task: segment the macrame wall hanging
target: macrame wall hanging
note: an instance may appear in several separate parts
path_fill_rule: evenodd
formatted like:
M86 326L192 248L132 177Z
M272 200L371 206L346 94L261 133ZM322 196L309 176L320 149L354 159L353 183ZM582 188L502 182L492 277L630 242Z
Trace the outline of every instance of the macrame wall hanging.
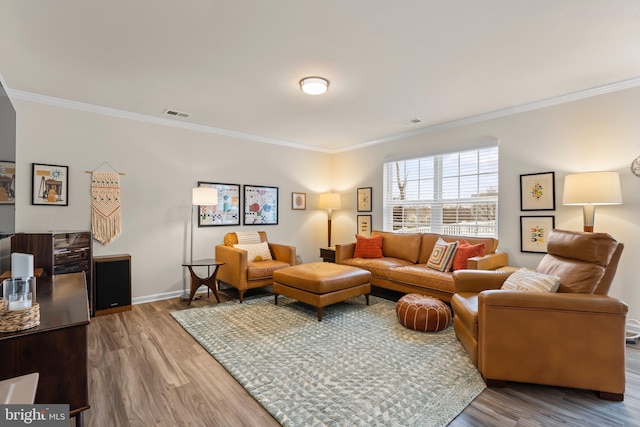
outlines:
M93 238L106 245L112 241L121 233L120 188L120 176L125 174L118 172L106 172L93 170L95 171L85 171L91 174L92 222L92 230Z

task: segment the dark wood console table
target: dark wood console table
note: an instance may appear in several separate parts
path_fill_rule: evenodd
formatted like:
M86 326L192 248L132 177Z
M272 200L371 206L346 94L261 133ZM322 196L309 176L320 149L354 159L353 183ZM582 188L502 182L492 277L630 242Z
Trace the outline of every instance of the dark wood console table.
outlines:
M76 426L82 426L82 411L89 409L87 358L87 327L89 323L89 312L85 272L37 278L36 299L40 306L40 325L27 330L9 333L0 333L0 380L32 373L39 372L39 381L35 399L35 404L70 404L70 417L75 417Z

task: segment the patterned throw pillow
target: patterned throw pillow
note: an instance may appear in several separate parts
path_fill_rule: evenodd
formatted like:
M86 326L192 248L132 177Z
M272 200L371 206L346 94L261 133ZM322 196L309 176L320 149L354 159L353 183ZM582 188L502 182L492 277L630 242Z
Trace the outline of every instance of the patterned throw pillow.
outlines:
M486 248L484 243L481 243L473 245L469 244L466 240L462 240L459 244L454 258L452 270L456 270L467 269L467 260L472 257L479 256L484 256L486 253Z
M383 235L381 234L373 236L369 238L356 234L356 245L354 253L354 258L360 257L361 258L379 258L383 257L382 248L382 241Z
M560 282L560 277L552 276L521 268L510 275L500 289L507 290L512 290L538 292L557 292Z
M247 260L250 262L271 260L273 259L267 242L260 242L262 243L248 244L235 244L234 247L240 249L248 251Z
M427 267L440 271L445 272L450 270L454 260L454 256L458 245L458 241L448 243L439 237L427 263Z

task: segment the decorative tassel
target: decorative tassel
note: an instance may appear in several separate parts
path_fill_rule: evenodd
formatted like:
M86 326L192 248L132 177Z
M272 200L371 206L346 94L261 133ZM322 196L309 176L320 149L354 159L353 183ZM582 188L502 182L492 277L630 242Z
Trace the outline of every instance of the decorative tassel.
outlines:
M92 179L91 189L92 197L92 223L93 237L101 243L106 245L115 239L121 232L120 197L119 172L92 172Z

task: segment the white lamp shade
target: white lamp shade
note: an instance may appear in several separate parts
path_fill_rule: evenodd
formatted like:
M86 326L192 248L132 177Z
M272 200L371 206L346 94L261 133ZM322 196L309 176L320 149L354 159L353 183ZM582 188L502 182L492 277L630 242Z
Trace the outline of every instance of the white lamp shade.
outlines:
M319 197L319 209L341 209L341 201L339 193L322 193Z
M622 197L619 176L618 172L589 172L585 173L573 174L565 176L563 200L563 205L613 205L622 203Z
M208 206L213 205L217 205L218 199L218 193L217 189L206 187L197 187L192 189L192 205Z
M11 268L12 278L26 278L34 276L34 254L28 254L15 252L11 254Z
M317 77L308 77L300 80L300 86L302 91L307 94L313 95L317 95L325 93L328 89L329 81L323 78Z

